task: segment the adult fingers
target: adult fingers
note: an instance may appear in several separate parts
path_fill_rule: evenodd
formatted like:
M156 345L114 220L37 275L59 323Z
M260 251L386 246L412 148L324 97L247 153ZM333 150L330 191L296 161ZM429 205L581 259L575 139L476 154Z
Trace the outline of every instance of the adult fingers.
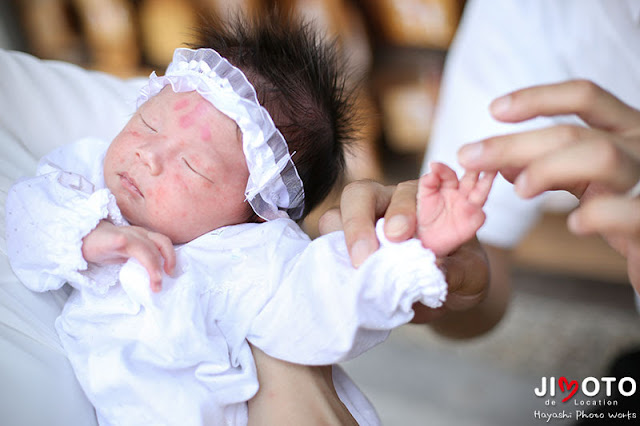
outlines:
M416 302L412 307L414 311L414 316L411 321L411 323L418 324L424 324L429 323L443 316L448 311L446 307L442 306L438 308L431 308Z
M487 257L478 240L474 238L463 245L457 250L448 256L438 259L439 266L445 273L448 286L448 293L447 298L443 306L437 309L432 309L420 304L414 304L415 315L411 322L418 323L424 323L432 321L440 317L445 313L451 311L464 311L477 305L486 297L489 287L489 267Z
M497 120L509 122L518 122L540 116L551 116L567 114L576 114L592 127L619 132L625 132L636 128L640 119L640 112L620 101L614 96L594 83L587 80L573 80L555 84L535 86L516 91L494 100L490 106L491 112Z
M416 232L417 220L417 208L418 180L400 182L395 188L391 196L391 200L385 213L385 225L384 229L386 237L390 240L397 242L404 241L414 236Z
M321 235L325 235L332 232L339 231L343 230L342 218L341 213L339 208L331 208L324 213L319 219L318 224L318 230Z
M629 198L625 196L617 195L603 195L591 199L584 203L569 216L568 223L569 229L576 234L583 235L596 233L605 234L623 235L627 237L640 239L640 198Z
M640 177L640 159L636 158L621 148L615 143L607 139L598 138L569 146L555 152L549 153L534 161L521 172L515 182L515 189L521 197L527 198L537 195L546 190L561 189L568 190L580 198L588 183L599 183L615 191L624 191L632 187Z
M510 168L520 169L526 166L535 159L566 146L591 137L597 131L579 126L559 125L546 128L498 136L492 137L479 142L464 145L458 152L458 160L465 169L473 171L494 170L500 170Z
M484 294L488 286L489 280L489 271L486 256L484 252L476 239L474 238L460 247L460 248L450 255L440 259L440 266L445 272L450 296L453 295L468 297L479 296ZM450 308L459 309L459 306L449 306Z
M340 206L342 222L344 229L346 242L352 263L356 267L360 266L368 256L374 252L379 246L375 231L375 223L377 218L384 213L391 199L392 187L386 187L376 182L367 180L362 180L348 184L343 191Z

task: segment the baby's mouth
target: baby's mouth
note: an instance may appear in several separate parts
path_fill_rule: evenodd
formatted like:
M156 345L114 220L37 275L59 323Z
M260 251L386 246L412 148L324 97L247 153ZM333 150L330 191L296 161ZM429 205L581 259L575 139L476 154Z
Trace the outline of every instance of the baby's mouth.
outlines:
M128 175L129 174L125 172L120 174L119 174L121 182L124 188L134 195L140 196L140 197L144 198L144 196L133 179Z

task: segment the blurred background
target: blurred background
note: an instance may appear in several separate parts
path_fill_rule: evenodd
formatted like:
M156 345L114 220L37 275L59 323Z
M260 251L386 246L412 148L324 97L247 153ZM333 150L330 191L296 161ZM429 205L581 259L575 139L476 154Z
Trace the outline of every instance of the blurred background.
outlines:
M501 325L488 336L465 342L445 341L424 327L408 326L395 331L388 342L344 366L377 407L385 425L525 425L538 423L532 412L545 408L542 400L532 393L542 376L600 377L619 354L640 347L640 318L635 309L631 287L627 283L624 260L597 237L576 239L566 229L567 202L549 202L546 214L515 251L513 304ZM466 4L463 0L279 0L280 5L312 21L327 38L336 38L354 81L364 81L358 107L366 114L356 150L349 160L349 179L369 178L388 183L416 178L429 140L432 115L437 101L441 74L448 48ZM223 18L236 13L257 14L270 0L1 0L0 5L0 47L28 52L38 57L72 62L86 68L111 73L123 77L143 76L166 67L175 48L190 42L201 17L213 10ZM305 223L309 233L315 236L317 217L337 201L337 192Z

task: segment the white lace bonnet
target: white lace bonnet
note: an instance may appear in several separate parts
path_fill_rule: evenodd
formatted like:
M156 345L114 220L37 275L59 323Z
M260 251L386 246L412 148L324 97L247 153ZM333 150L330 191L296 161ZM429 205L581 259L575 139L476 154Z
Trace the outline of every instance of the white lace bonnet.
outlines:
M137 104L138 107L161 91L165 86L170 84L175 93L182 92L196 91L220 111L236 122L242 132L243 148L249 172L249 177L244 195L255 213L266 220L288 217L295 220L302 216L304 208L304 196L303 183L299 176L288 150L288 145L265 108L260 105L255 90L242 71L232 65L214 50L206 48L196 50L184 48L179 48L174 51L173 59L164 76L157 76L155 72L151 74L147 85L141 89Z

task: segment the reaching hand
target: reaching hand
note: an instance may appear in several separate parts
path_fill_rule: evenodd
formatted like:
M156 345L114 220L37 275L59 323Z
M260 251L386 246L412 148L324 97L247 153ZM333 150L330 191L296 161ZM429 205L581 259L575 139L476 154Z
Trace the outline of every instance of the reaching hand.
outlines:
M466 173L459 182L455 172L443 163L430 163L430 172L420 178L417 198L418 226L418 237L422 242L424 247L431 248L438 257L446 255L452 252L460 246L474 237L477 231L484 223L485 217L482 207L486 201L496 173L486 173L480 178L478 172Z
M518 122L541 116L577 114L589 127L563 125L491 138L461 148L459 155L460 163L469 170L498 170L510 181L515 183L515 190L527 199L548 190L568 190L580 199L580 205L569 217L569 229L576 234L600 233L611 246L627 258L629 277L636 290L640 292L640 198L626 193L640 180L640 111L630 107L593 83L581 79L557 84L538 86L514 92L494 101L491 106L492 114L501 121Z
M106 221L101 221L96 228L83 239L82 251L85 261L100 264L124 263L132 257L138 260L147 271L149 275L151 289L157 292L161 290L162 276L162 270L171 275L175 269L176 257L172 242L168 237L136 226L116 226Z

